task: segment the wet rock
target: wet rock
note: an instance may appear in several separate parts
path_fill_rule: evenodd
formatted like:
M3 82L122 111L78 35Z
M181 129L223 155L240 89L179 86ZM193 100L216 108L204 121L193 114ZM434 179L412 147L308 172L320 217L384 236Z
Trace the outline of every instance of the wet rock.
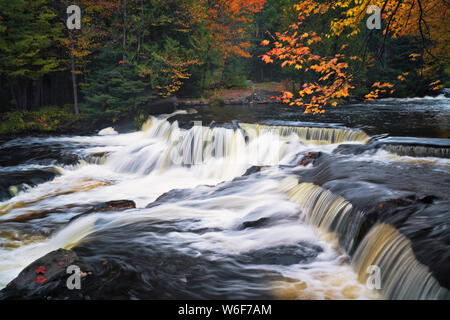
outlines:
M0 300L11 299L87 299L90 297L85 293L95 287L99 280L94 274L93 268L81 258L72 250L59 249L49 253L33 262L20 272L18 276L7 285L4 289L0 291ZM70 278L75 272L68 273L67 271L69 266L77 266L80 270L80 279L81 289L72 288L70 290L67 283L73 284Z
M109 152L97 152L87 155L84 160L89 163L96 164L102 164L106 159L109 154Z
M199 112L195 109L193 108L189 108L186 110L188 114L196 114Z
M450 289L450 255L448 250L450 243L450 236L448 224L448 209L450 202L448 201L433 203L438 199L433 196L418 197L414 195L403 198L398 198L380 202L369 210L366 215L360 231L360 235L357 241L358 243L376 222L386 223L391 225L410 240L414 254L418 261L428 266L433 275L443 287Z
M117 135L118 133L115 129L111 127L108 127L103 129L98 132L98 135L102 136L113 135Z
M271 218L265 217L252 221L247 221L243 223L242 224L238 229L239 230L243 230L249 228L256 228L266 226L269 224Z
M333 150L334 155L335 154L352 155L357 155L361 154L370 150L376 151L377 149L373 147L375 146L370 145L360 144L340 144L337 148Z
M314 260L323 250L321 247L306 242L302 242L295 246L284 246L267 248L253 251L246 254L237 259L244 263L255 264L263 264L284 265L284 266L296 264L305 264Z
M90 156L95 157L104 157L109 155L109 152L105 151L103 152L97 152L90 154Z
M448 218L448 209L450 205L450 198L447 186L450 179L450 175L443 170L436 170L427 164L405 163L397 163L390 165L380 162L353 161L346 157L325 154L316 160L313 168L299 172L300 180L304 182L311 182L331 192L344 198L351 203L354 211L358 216L351 216L351 223L355 223L358 228L358 232L351 247L346 249L350 255L364 237L376 223L384 223L395 227L399 232L410 240L414 254L418 261L427 266L435 277L443 287L450 288L450 254L448 249L450 245L450 236Z
M249 168L248 168L244 174L242 175L244 176L248 176L255 173L260 172L262 167L260 166L253 166Z
M113 201L110 201L103 203L95 205L89 212L96 212L113 211L124 210L134 208L136 208L135 202L130 200L117 200Z
M118 211L137 208L136 207L136 205L134 201L128 200L117 200L113 201L109 201L104 203L97 204L87 211L83 213L73 217L68 221L71 222L76 219L80 218L82 216L92 213L97 212Z
M19 192L24 190L28 188L51 180L55 178L59 174L56 170L50 167L49 168L35 169L20 171L4 172L0 172L0 201L4 201L14 196Z
M305 166L311 163L313 163L314 165L315 160L319 158L322 154L321 152L310 152L306 154L305 154L303 158L300 161L300 165Z
M175 199L184 199L184 200L188 199L192 196L190 190L186 189L173 189L161 195L153 202L149 203L146 207L147 208L152 208L160 205L166 203L170 202Z

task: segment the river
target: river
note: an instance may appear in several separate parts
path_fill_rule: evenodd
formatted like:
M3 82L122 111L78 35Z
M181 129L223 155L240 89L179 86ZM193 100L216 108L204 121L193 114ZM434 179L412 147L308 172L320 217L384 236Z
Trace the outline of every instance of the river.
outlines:
M450 224L450 96L442 95L435 97L378 100L370 103L355 103L330 109L323 116L304 115L297 109L276 105L196 107L197 113L182 111L150 118L140 131L111 135L28 137L0 141L0 288L4 287L34 260L58 248L72 249L95 267L108 262L115 274L92 296L98 298L143 299L267 299L449 299L450 242L448 229ZM95 212L74 218L99 203L120 199L134 200L136 208L115 212ZM381 288L372 288L366 284L368 266L378 266L381 271ZM305 155L315 159L301 163Z

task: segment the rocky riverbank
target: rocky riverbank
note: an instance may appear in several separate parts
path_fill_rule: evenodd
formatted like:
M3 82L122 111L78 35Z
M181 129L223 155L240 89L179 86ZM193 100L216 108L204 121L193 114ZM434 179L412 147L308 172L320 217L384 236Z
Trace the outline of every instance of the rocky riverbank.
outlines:
M281 84L276 82L264 83L254 83L250 81L247 89L223 89L213 93L210 98L196 99L181 98L177 100L177 105L180 107L191 106L214 105L235 105L270 104L281 103L273 97L279 96L283 89Z

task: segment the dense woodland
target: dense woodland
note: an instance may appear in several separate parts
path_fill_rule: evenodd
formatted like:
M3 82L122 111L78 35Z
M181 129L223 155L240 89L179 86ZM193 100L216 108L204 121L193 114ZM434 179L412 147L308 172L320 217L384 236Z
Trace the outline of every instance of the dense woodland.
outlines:
M52 113L80 114L94 117L130 112L152 100L173 96L193 98L208 97L214 90L247 87L249 82L282 82L286 90L278 99L297 107L300 112L324 112L327 106L336 106L346 99L355 98L371 100L388 95L407 96L430 94L449 84L449 48L450 26L448 16L450 2L443 0L377 0L373 1L343 0L180 0L0 0L0 112L6 120L24 122L19 113L32 112L39 117L33 126L47 126L45 118ZM82 11L81 30L68 30L66 7L71 4L79 5ZM368 5L378 5L382 18L381 29L367 29L366 20L371 16L367 12Z

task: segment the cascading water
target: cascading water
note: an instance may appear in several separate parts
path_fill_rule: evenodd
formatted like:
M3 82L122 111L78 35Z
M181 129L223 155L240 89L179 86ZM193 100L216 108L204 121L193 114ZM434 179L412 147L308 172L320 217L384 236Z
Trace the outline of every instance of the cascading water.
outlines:
M365 143L370 139L364 132L360 131L342 128L311 127L280 126L269 126L265 125L242 123L239 125L252 135L256 136L266 132L276 132L279 136L288 137L295 133L302 142L318 144L330 144L348 142L356 142Z
M358 248L354 256L354 265L359 274L360 281L366 281L367 273L365 272L370 265L376 265L385 270L382 274L381 282L386 284L383 292L386 298L394 299L399 297L412 300L421 299L450 299L450 293L448 289L442 287L432 275L428 267L422 264L416 259L409 240L390 225L384 224L377 224L366 236Z
M340 242L342 247L349 252L352 247L353 243L357 235L359 224L358 217L360 218L362 214L354 210L351 203L341 197L336 195L329 191L311 183L297 183L297 179L290 177L282 182L282 188L293 202L299 204L302 211L305 215L305 221L310 224L315 226L325 233L332 232L336 234L336 240Z
M411 247L411 242L390 225L381 223L373 227L358 246L353 257L353 264L359 275L359 279L362 283L366 282L369 275L367 271L370 266L376 266L383 271L380 283L386 284L381 289L383 296L390 299L450 299L450 291L440 285L433 276L428 267L422 264L417 260ZM306 216L305 220L326 233L331 232L335 233L337 240L346 251L350 251L359 231L363 221L362 217L364 213L355 211L347 200L311 183L298 183L297 179L287 178L282 182L283 188L291 200L299 204Z
M414 256L405 236L389 233L388 227L376 226L364 233L365 211L343 196L302 178L312 166L298 166L299 159L309 152L331 154L339 144L365 145L371 138L362 131L343 127L277 126L240 123L238 127L205 127L198 124L189 129L180 128L178 121L169 122L171 115L149 119L139 132L106 136L31 138L33 143L47 145L73 145L73 151L81 160L74 164L40 163L44 167L52 166L58 174L55 178L24 190L0 204L0 286L4 287L27 265L47 253L60 248L73 249L94 262L108 259L120 266L123 298L262 298L331 299L415 298L430 299L446 297L446 290ZM377 264L387 270L402 270L384 279L389 285L377 291L365 285L367 265ZM136 203L136 208L118 212L96 212L73 219L99 202L129 198ZM398 159L371 152L356 156L335 156L339 163L354 159L363 166L366 162L383 160L389 163L401 163ZM440 159L436 171L447 167L449 161ZM379 236L386 240L387 247L376 242ZM315 176L329 175L325 169ZM2 148L12 147L12 142Z

